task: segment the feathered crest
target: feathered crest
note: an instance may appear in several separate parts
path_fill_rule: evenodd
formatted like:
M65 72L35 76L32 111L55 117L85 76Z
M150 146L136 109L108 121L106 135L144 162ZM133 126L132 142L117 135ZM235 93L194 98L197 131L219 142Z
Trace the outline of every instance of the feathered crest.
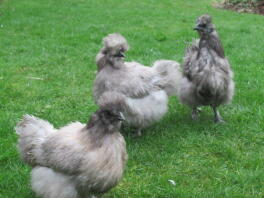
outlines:
M205 14L201 16L196 19L196 23L205 24L211 24L212 22L212 17L210 15L206 14Z
M124 49L122 50L127 51L129 48L129 46L126 40L121 34L118 33L108 34L104 39L103 37L103 43L105 48L108 49Z
M91 118L88 122L87 124L87 128L89 128L93 127L98 119L103 120L104 123L110 122L114 121L111 119L117 120L115 119L119 120L120 118L124 119L123 114L121 118L120 115L123 110L124 100L123 95L116 92L109 92L111 91L104 93L97 102L98 106L99 104L99 109L93 114Z
M113 92L107 91L109 92L106 92L99 98L98 102L97 102L101 109L116 109L120 111L122 111L123 107L124 104L125 106L125 97L121 94L117 92Z

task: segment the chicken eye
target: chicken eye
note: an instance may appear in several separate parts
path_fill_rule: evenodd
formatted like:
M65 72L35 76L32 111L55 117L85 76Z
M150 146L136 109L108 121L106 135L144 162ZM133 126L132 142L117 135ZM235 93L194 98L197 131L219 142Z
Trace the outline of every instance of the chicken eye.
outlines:
M118 50L114 56L117 57L124 57L124 52L121 50L119 50L119 52Z
M113 117L114 115L112 111L106 111L105 114L105 116L109 117Z
M105 115L108 116L112 114L108 111L105 111Z

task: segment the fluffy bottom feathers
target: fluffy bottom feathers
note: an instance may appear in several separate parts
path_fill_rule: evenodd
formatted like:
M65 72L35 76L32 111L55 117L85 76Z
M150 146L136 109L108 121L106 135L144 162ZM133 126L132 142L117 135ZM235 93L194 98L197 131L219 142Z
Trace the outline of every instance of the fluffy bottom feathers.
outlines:
M163 90L159 90L161 91L155 91L144 97L140 98L133 98L127 97L123 94L116 92L105 92L100 98L98 102L99 105L102 106L106 103L112 100L113 101L119 102L121 105L121 110L124 115L125 119L125 120L129 125L134 126L139 128L143 128L149 125L154 122L159 120L166 114L167 110L168 97L165 91Z
M49 168L37 166L37 167L33 168L31 175L32 177L31 181L32 185L32 188L37 195L44 198L79 198L76 190L74 185L71 181L71 178L62 174L56 172Z
M135 126L140 126L144 127L147 126L152 123L159 120L166 114L167 110L168 97L164 90L162 90L151 93L150 95L140 99L137 99L127 98L127 106L129 107L129 111L124 112L124 114L128 123Z

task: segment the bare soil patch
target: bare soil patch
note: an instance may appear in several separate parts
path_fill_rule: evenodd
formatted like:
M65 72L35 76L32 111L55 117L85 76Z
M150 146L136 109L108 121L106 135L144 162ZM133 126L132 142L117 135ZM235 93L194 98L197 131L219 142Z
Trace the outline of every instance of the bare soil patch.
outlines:
M225 2L219 3L215 6L222 9L224 9L233 10L237 12L249 13L253 13L257 14L264 15L264 0L256 2L251 1L239 2L234 3L227 0L223 1Z

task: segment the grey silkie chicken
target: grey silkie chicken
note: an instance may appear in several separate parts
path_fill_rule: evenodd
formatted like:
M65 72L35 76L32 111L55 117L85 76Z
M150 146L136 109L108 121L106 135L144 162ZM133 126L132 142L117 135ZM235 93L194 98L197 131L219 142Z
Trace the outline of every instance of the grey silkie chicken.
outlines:
M121 178L124 170L127 158L126 145L123 137L119 132L120 127L123 117L119 110L119 105L109 104L101 108L93 114L87 124L82 124L79 122L72 123L57 130L48 122L29 115L25 115L22 121L16 126L16 131L19 136L19 141L18 148L20 149L22 160L34 168L31 173L31 182L33 191L39 196L45 198L90 198L101 195L117 185Z
M217 108L219 106L231 102L234 92L233 72L232 71L228 61L225 56L221 42L209 15L202 15L197 20L195 30L199 32L200 39L196 41L187 49L183 65L183 77L180 83L180 87L178 93L180 101L192 108L192 118L197 119L199 106L210 106L214 112L214 118L215 122L224 122Z
M152 67L148 67L136 62L124 62L125 53L129 47L127 41L122 35L116 33L114 34L110 34L103 39L103 47L98 54L96 58L98 69L97 75L94 84L93 93L96 103L100 105L101 102L111 101L115 97L123 101L122 112L123 113L127 124L132 126L137 127L137 135L141 136L141 129L161 119L167 111L168 96L177 94L178 90L178 84L181 74L179 65L176 61L162 60L156 61ZM99 100L101 96L103 99Z

